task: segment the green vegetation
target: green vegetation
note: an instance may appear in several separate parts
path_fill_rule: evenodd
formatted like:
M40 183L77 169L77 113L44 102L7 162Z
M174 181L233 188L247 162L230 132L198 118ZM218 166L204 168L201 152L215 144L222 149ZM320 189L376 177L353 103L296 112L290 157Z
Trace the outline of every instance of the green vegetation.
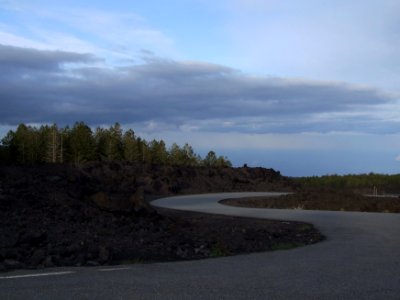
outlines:
M400 185L400 174L392 175L369 173L370 174L348 175L329 175L318 177L317 176L311 177L294 178L294 180L300 184L304 188L328 188L350 190L359 190L373 192L374 187L377 189L378 193L390 193L392 192L397 193Z
M271 250L275 251L278 250L287 250L295 248L299 246L300 245L298 245L294 243L278 243L273 245L272 244Z
M228 256L229 254L229 253L226 249L226 248L222 242L218 241L218 242L214 244L210 252L210 257L219 257Z
M231 167L231 162L225 157L216 155L214 151L210 151L204 159L197 155L188 143L182 147L174 143L168 150L164 141L153 140L149 142L136 136L133 130L123 131L120 124L116 123L108 128L97 127L94 132L90 127L83 122L76 122L72 128L68 126L60 129L55 123L51 126L45 125L38 127L20 124L15 131L10 130L0 143L0 163L34 164L39 163L70 163L79 164L91 161L122 161L170 165L193 166L226 167Z
M306 225L302 225L299 229L301 231L307 231L312 229L313 227L313 226L309 224L304 224Z

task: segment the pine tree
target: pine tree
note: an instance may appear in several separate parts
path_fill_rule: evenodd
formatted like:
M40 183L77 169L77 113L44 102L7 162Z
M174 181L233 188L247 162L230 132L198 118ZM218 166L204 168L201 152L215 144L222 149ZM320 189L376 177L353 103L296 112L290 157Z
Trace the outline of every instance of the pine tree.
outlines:
M64 163L64 159L65 155L64 156L65 148L65 141L66 129L61 129L59 133L59 141L58 160L60 163Z
M116 123L108 129L98 127L94 133L84 122L76 122L71 130L68 126L59 129L55 123L51 126L44 125L39 128L20 124L15 131L9 131L1 141L0 148L0 162L29 163L39 163L46 162L55 163L72 162L76 164L93 160L99 160L114 161L123 160L135 162L189 166L198 166L202 164L209 166L231 166L230 161L224 156L217 157L214 151L210 151L206 158L202 161L200 156L195 153L192 147L187 142L182 148L175 143L167 150L164 140L153 140L149 143L145 140L135 136L134 131L130 129L124 133L120 124Z
M163 141L164 140L158 141L154 139L149 143L148 148L149 146L150 159L151 163L156 164L166 164L168 155L166 148L165 142Z
M199 159L197 155L194 152L193 148L187 143L186 142L182 150L183 152L183 164L187 166L195 166L199 165Z
M202 162L204 166L213 167L231 167L232 165L231 163L226 157L222 156L217 157L216 153L213 151L209 151L207 155Z
M108 129L100 128L102 127L97 127L94 135L96 159L102 161L108 160L107 159L107 148L109 136L109 132Z
M202 164L208 167L214 167L216 165L217 159L216 153L213 151L209 151L207 155L204 159Z
M121 127L119 123L115 123L113 127L112 125L109 130L108 144L107 151L107 159L108 161L112 161L121 160L123 156L122 132L122 131Z
M5 137L3 137L1 141L2 151L2 159L1 157L2 162L7 163L16 162L17 154L18 156L15 140L15 134L16 133L11 130L9 130Z
M59 155L60 149L60 141L58 129L56 124L53 124L50 128L48 138L47 149L47 157L46 161L49 162L54 163L58 162Z
M129 130L125 132L122 139L123 155L124 159L127 161L132 162L136 162L140 161L140 156L138 146L138 142L136 141L135 134L133 130L129 129Z
M219 167L232 167L232 166L231 162L226 158L228 157L220 156L219 156L216 162L216 166Z
M17 128L14 136L13 143L15 143L16 151L16 162L21 163L35 163L39 160L38 143L38 137L35 128L28 126L24 124L20 124Z
M81 122L77 122L71 130L69 140L72 158L72 160L75 164L79 164L83 162L93 160L95 156L95 144L91 129L85 123Z
M183 154L181 148L175 143L173 143L169 150L168 160L169 164L174 165L182 165L183 163Z

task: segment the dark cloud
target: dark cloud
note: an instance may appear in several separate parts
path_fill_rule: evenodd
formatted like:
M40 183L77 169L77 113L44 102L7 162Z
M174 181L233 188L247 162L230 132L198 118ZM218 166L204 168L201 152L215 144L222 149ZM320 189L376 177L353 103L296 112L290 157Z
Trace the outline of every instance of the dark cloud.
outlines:
M14 76L0 75L0 120L2 124L14 125L23 122L56 122L62 124L70 124L77 120L83 120L92 125L107 124L117 121L124 123L145 123L150 121L171 126L192 125L200 130L257 132L354 131L372 132L376 130L384 132L400 131L398 123L388 124L381 120L374 120L365 115L350 115L355 112L371 111L379 105L392 103L394 99L390 96L373 89L361 88L339 83L304 81L275 78L249 76L231 68L211 64L165 60L150 56L142 64L119 68L85 66L69 68L63 66L67 63L89 63L97 60L93 55L54 51L43 51L6 46L0 46L0 69L6 70Z
M94 56L90 54L82 54L70 52L58 51L49 51L23 48L5 45L0 45L0 64L2 68L10 70L20 69L29 70L42 70L46 71L57 70L65 63L89 63L96 60Z

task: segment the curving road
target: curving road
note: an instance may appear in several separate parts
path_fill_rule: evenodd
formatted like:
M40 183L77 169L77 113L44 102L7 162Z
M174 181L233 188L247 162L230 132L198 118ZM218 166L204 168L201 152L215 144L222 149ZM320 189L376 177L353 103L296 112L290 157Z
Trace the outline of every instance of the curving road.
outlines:
M276 195L276 193L225 193L164 198L153 202L155 206L194 211L260 218L294 220L312 223L327 236L327 240L314 245L288 250L195 261L122 266L102 268L59 268L35 272L19 271L0 275L0 299L206 299L400 299L400 214L313 211L240 208L218 205L218 199L259 195Z

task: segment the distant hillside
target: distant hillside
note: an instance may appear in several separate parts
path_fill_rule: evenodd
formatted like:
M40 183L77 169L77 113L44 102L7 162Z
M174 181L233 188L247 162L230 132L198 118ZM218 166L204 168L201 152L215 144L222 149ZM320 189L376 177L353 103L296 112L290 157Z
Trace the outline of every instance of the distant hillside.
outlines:
M368 193L372 194L375 188L378 193L381 194L400 193L400 174L391 175L370 173L369 174L347 175L329 175L317 177L318 176L310 177L294 178L293 180L304 188L312 189L315 188L332 188L344 190L351 190L363 193Z

